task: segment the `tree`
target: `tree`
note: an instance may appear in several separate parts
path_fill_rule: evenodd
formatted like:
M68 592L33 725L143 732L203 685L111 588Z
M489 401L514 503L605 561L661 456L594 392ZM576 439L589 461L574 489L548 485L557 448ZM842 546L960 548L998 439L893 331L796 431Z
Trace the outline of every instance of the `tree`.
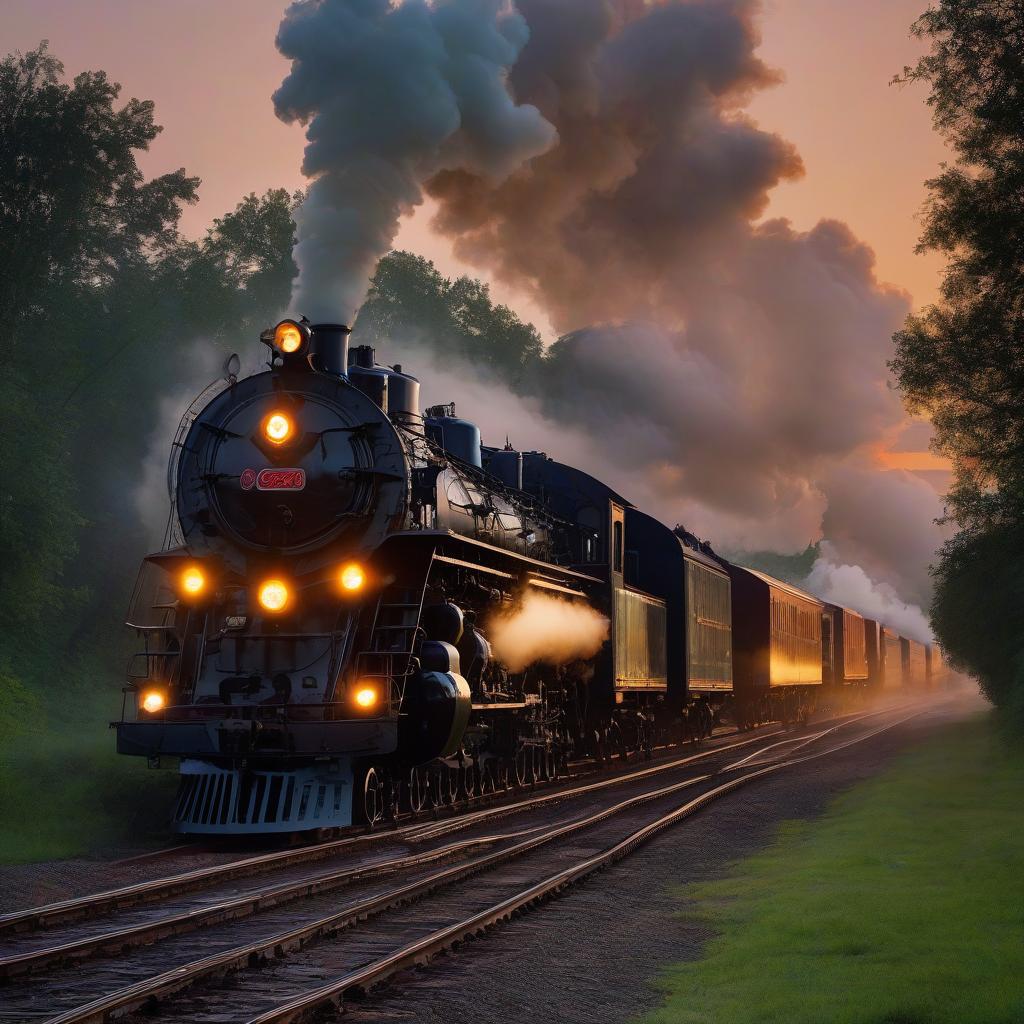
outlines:
M60 574L74 549L79 524L70 450L76 430L72 413L61 404L69 381L82 371L103 331L96 298L103 289L173 246L181 204L194 201L198 181L179 171L147 181L138 169L134 154L145 149L160 130L153 120L153 104L133 99L116 108L120 88L99 71L80 74L71 86L61 81L63 67L43 42L36 50L0 60L0 314L6 345L6 371L0 383L0 507L0 614L9 625L30 620L61 603ZM83 322L84 310L94 315Z
M976 673L989 696L999 705L1023 711L1021 665L1024 643L1020 628L1019 562L1009 560L1024 549L1024 201L1024 7L996 0L942 0L918 19L911 31L932 43L928 54L896 80L927 83L935 126L956 153L956 162L930 181L919 251L939 251L949 258L938 303L911 317L895 338L897 355L891 364L911 411L928 414L935 426L934 449L952 459L956 480L948 498L949 515L961 530L940 553L932 614L936 632L956 662ZM1012 628L1006 628L1006 615L1014 615Z
M383 258L378 264L369 293L354 325L354 337L364 343L377 344L386 341L423 346L445 356L456 356L473 364L477 369L494 372L509 384L517 384L526 368L541 358L544 350L539 334L532 325L523 323L507 306L493 304L487 285L465 276L452 280L443 277L429 260L408 252L396 251Z
M45 40L35 51L6 57L0 64L0 313L8 325L37 315L49 288L62 285L90 286L110 280L123 267L174 241L181 203L195 202L198 181L181 170L146 181L137 167L135 151L146 150L161 129L154 123L152 102L133 99L115 109L121 86L110 82L102 71L78 74L72 86L62 82L63 65L49 53Z

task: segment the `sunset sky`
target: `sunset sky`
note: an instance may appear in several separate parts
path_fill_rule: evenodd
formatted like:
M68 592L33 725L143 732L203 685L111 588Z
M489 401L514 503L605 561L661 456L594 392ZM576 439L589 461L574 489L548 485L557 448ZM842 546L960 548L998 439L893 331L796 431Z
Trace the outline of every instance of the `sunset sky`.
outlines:
M917 305L934 298L940 261L914 253L924 183L946 156L942 142L933 134L922 88L890 86L890 78L921 51L907 30L926 5L923 0L770 0L764 5L762 58L785 73L785 84L755 97L749 112L765 129L778 132L796 145L807 167L803 180L777 188L768 215L790 217L798 228L808 228L824 216L843 220L876 251L880 279L907 289ZM285 6L280 0L89 0L4 0L0 13L3 51L30 49L45 37L70 74L101 67L123 85L124 94L153 99L164 131L143 165L152 174L182 166L202 178L201 203L184 214L185 231L196 234L246 193L278 186L301 187L302 132L275 119L269 97L287 71L287 63L276 51L273 40ZM430 239L422 216L401 241L425 252L447 269L456 269L445 244Z
M878 278L907 291L917 307L935 298L941 260L914 254L925 180L934 174L947 151L932 130L923 88L889 85L893 75L920 53L921 44L909 36L909 26L926 5L920 0L767 0L763 9L761 57L784 73L784 84L755 96L748 112L761 126L793 142L803 158L807 174L774 190L767 216L787 217L803 231L824 217L843 220L876 251ZM276 186L301 187L302 131L276 120L269 97L288 70L273 41L285 6L278 0L153 0L143 4L130 0L5 0L0 15L4 51L29 49L45 38L70 74L101 67L123 85L123 94L152 99L164 131L142 163L151 175L182 166L202 178L201 203L185 212L182 225L187 234L200 235L212 218L233 207L242 195ZM449 244L428 231L429 209L423 209L399 235L399 244L429 255L447 274L468 269L453 258ZM552 336L542 310L523 297L498 285L494 292ZM933 467L933 457L918 449L917 453L880 455L885 465L921 471ZM911 435L896 448L924 448Z

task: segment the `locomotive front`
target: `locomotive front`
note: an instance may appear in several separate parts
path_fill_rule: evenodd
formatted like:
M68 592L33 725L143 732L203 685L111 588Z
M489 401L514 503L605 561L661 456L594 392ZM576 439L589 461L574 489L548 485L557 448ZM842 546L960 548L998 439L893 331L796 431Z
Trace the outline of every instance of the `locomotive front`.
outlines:
M262 832L345 825L351 821L353 756L387 755L398 745L398 703L392 671L358 672L351 657L361 610L387 582L373 555L389 533L401 528L408 510L410 465L404 433L418 431L416 380L393 370L391 412L348 378L348 328L288 320L262 336L272 351L269 370L240 380L230 375L210 401L185 416L169 469L173 512L164 549L147 557L134 595L129 622L144 640L144 649L133 660L124 713L117 727L120 753L179 758L182 781L175 816L181 830Z

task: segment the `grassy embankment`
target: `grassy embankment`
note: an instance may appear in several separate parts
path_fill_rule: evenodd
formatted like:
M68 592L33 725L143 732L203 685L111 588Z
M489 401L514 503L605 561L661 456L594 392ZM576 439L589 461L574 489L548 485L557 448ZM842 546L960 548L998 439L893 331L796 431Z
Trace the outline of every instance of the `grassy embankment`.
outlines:
M47 692L40 680L30 687L0 672L0 864L33 861L92 853L124 844L146 846L166 841L166 824L176 781L173 772L148 770L143 760L118 756L108 722L119 715L120 701L117 678L107 663L85 659L68 668L54 668Z
M991 716L985 715L944 731L909 753L881 775L841 796L821 819L784 825L772 847L738 864L728 878L682 891L691 913L716 933L699 961L678 965L665 973L665 1006L645 1018L645 1024L1002 1024L1024 1021L1024 744L1000 735Z

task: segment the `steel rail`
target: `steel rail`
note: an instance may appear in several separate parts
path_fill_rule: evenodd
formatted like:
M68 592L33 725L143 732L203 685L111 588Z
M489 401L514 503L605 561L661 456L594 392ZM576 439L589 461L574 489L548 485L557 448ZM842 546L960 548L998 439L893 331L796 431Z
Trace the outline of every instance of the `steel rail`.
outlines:
M282 933L180 966L153 978L147 979L52 1018L45 1024L98 1024L132 1011L156 999L166 998L210 975L221 975L244 967L269 956L276 956L301 947L314 939L332 935L368 918L416 900L533 851L546 844L591 827L615 815L710 780L730 766L715 773L689 778L667 786L641 793L578 819L554 823L548 830L474 860L456 865L349 906L328 916ZM846 726L877 715L872 713L838 725L810 738L794 737L806 744ZM501 836L485 837L477 842L491 844L526 834L519 832ZM454 846L470 846L474 840L468 840ZM745 781L764 770L741 777Z
M926 712L922 710L825 751L768 765L721 784L637 830L622 840L598 854L556 873L513 896L464 920L438 930L342 977L336 981L307 993L249 1020L246 1024L300 1024L330 1004L337 1007L347 991L364 990L402 969L427 962L431 957L470 936L476 936L515 914L547 900L569 886L625 857L665 829L692 815L714 801L758 778L785 768L832 754L900 725Z
M563 792L546 793L521 801L469 813L441 822L409 826L405 835L413 841L421 841L439 837L454 829L478 822L546 803L558 802L562 795L573 796L606 788L622 781L630 781L669 770L783 734L784 729L776 729L771 732L732 744L711 748L683 758L650 766L631 773L601 780ZM847 715L827 732L902 709L908 705L899 705L856 715ZM807 737L800 735L781 741L782 744Z
M708 748L682 758L670 759L637 771L615 774L587 784L551 790L509 803L500 803L474 812L458 814L444 821L430 824L412 823L397 829L338 839L299 849L262 854L223 864L200 868L178 874L24 910L0 915L0 933L35 930L105 912L111 912L195 891L216 883L328 858L350 848L389 842L419 842L487 820L492 820L530 808L563 801L601 789L628 783L644 776L667 771L779 735L779 729L736 742Z
M13 978L46 970L64 963L75 962L104 953L118 952L221 923L238 920L297 900L322 895L371 877L385 876L448 859L538 830L544 826L464 840L422 853L398 857L311 876L254 891L241 896L107 932L99 933L56 945L0 957L0 978Z

